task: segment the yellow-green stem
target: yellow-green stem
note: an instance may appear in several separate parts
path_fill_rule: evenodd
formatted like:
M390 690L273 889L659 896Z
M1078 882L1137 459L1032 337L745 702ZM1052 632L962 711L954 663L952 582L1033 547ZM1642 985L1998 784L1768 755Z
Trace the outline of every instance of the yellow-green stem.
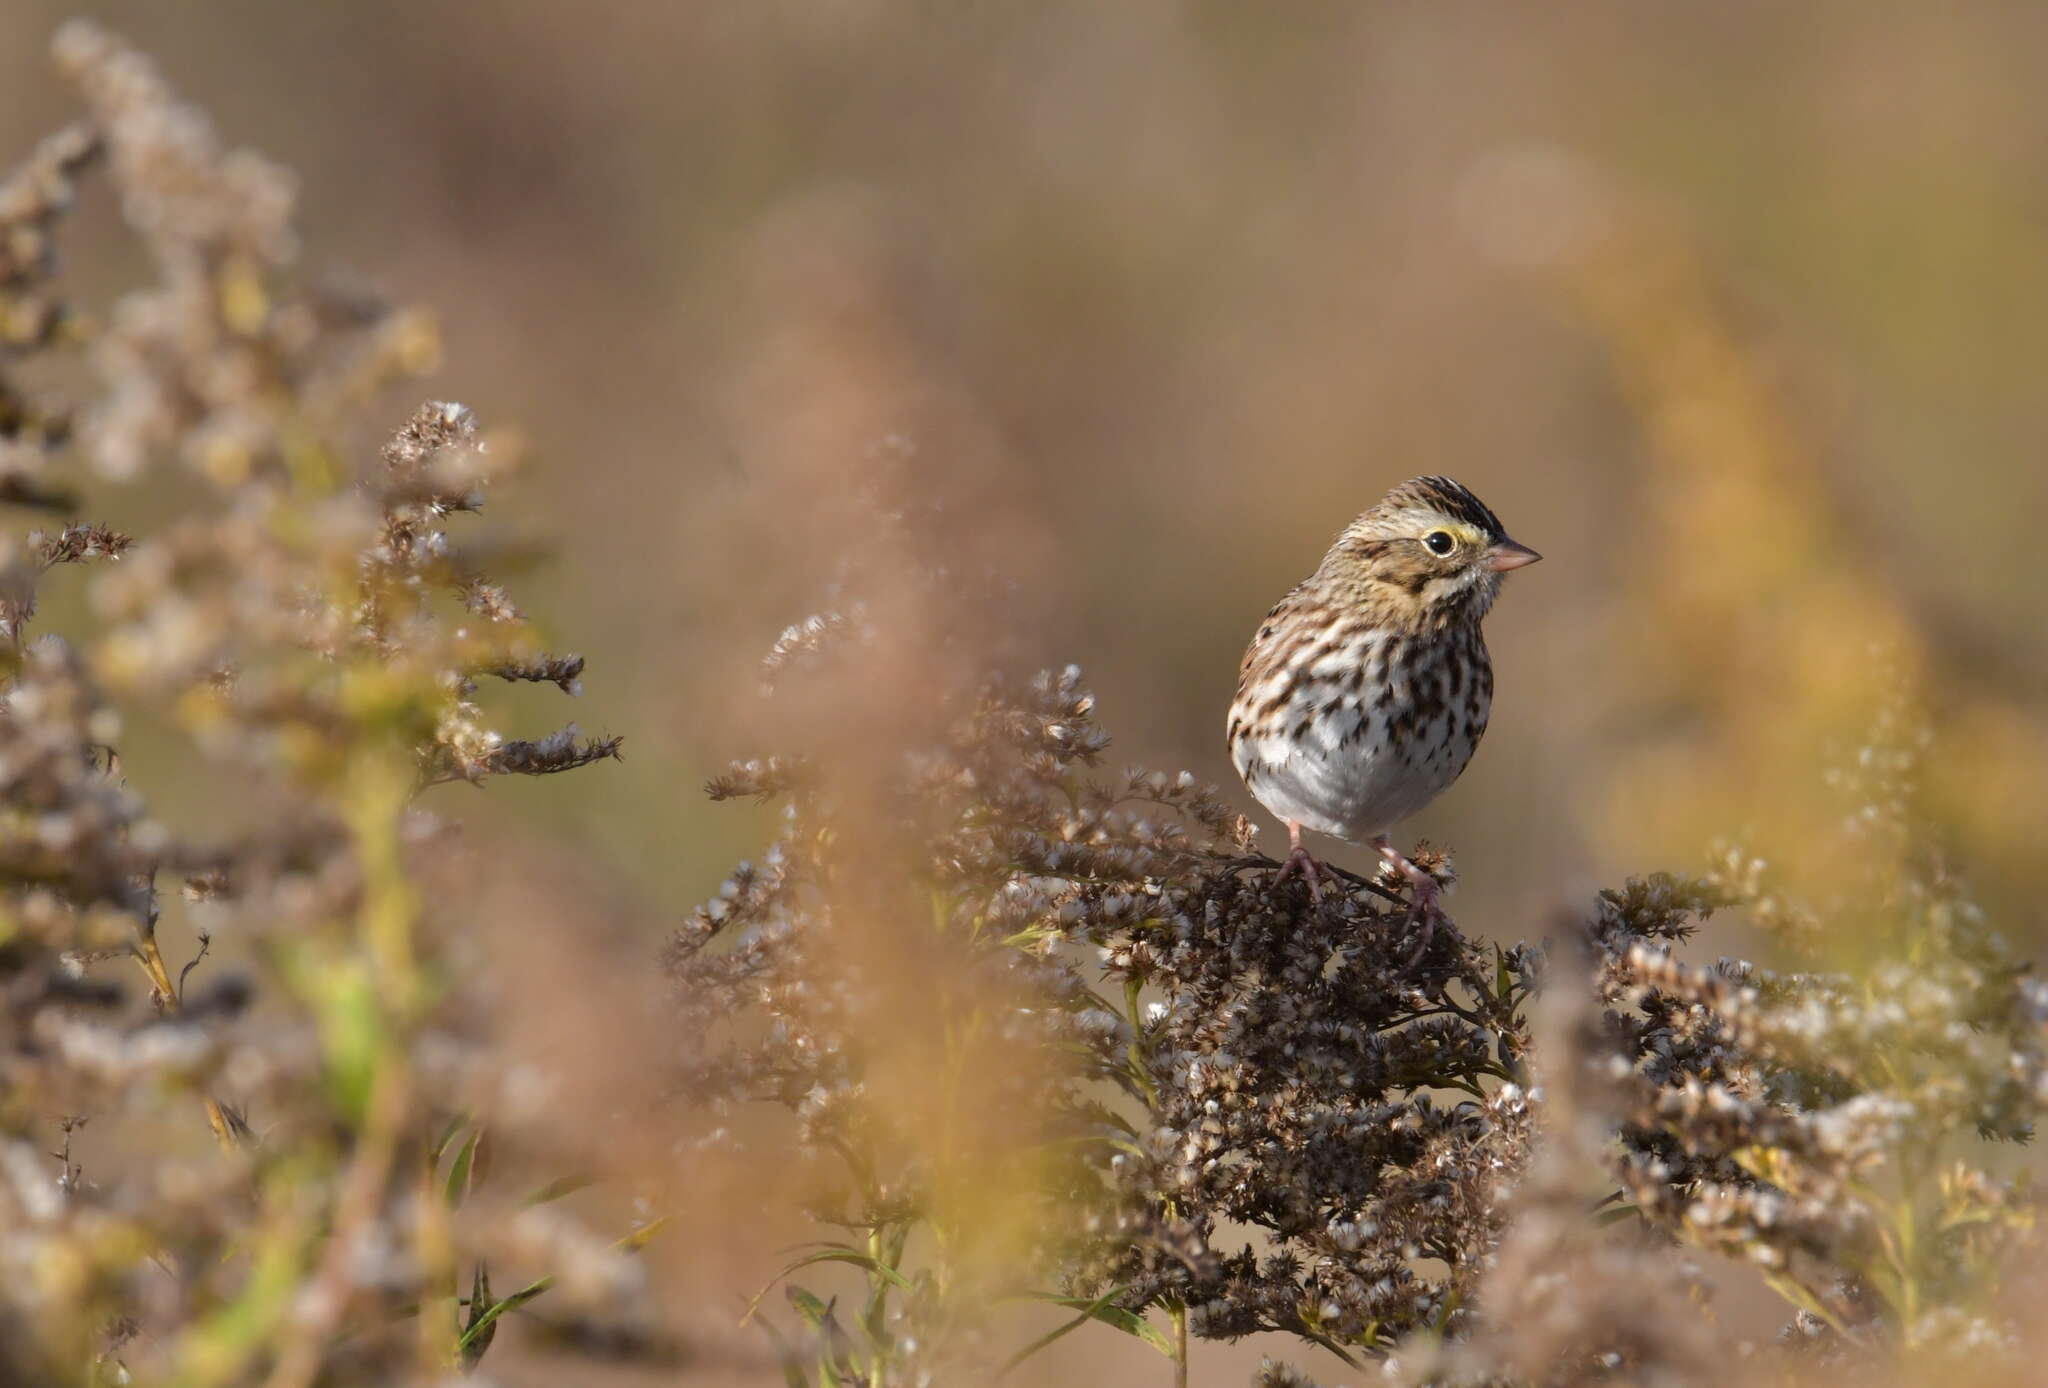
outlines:
M377 1033L367 1112L342 1181L331 1232L312 1282L326 1294L312 1299L316 1312L295 1321L265 1388L310 1388L349 1301L349 1264L361 1233L376 1220L386 1200L411 1099L412 1078L409 1042L422 996L414 965L412 939L417 900L403 869L398 826L411 789L411 777L399 756L369 751L354 757L343 783L343 813L352 835L363 888L357 920L357 947L367 958L386 1013ZM436 1370L446 1366L445 1346L422 1330L423 1369Z

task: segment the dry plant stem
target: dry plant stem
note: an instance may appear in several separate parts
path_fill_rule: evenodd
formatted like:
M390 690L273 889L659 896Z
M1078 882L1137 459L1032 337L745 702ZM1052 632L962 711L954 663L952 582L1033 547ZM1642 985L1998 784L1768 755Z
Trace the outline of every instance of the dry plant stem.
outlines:
M294 1298L295 1307L304 1309L287 1317L287 1332L275 1369L265 1382L266 1388L308 1388L318 1378L326 1351L340 1329L349 1303L350 1272L363 1236L380 1212L393 1165L402 1121L407 1110L409 1079L402 1055L389 1051L377 1061L364 1128L344 1177L332 1231L327 1236L324 1253L306 1286Z
M157 942L153 924L145 924L140 931L135 951L138 962L149 979L154 994L166 1014L175 1014L182 1004L179 991L170 977ZM223 1148L232 1149L237 1142L237 1128L221 1101L209 1094L202 1098L210 1127Z

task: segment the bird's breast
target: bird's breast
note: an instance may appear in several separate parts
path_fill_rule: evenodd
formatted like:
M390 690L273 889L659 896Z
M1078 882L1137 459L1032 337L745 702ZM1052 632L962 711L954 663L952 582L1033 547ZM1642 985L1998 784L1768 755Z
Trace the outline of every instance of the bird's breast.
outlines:
M1490 711L1491 669L1477 632L1410 636L1382 632L1349 643L1349 652L1312 645L1242 688L1230 722L1232 756L1252 792L1274 814L1329 834L1355 839L1373 836L1427 805L1460 776L1482 738Z

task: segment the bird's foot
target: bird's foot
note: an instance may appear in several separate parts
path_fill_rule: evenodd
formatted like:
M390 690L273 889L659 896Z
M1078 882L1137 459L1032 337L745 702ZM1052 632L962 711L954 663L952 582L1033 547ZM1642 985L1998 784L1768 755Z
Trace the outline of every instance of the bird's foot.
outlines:
M1411 975L1420 964L1433 939L1437 924L1444 914L1438 902L1441 890L1437 880L1393 846L1386 838L1375 840L1374 846L1383 859L1406 877L1410 885L1409 904L1403 920L1402 931L1404 935L1420 923L1420 938L1403 966L1402 976Z
M1323 884L1327 882L1340 888L1341 884L1335 873L1311 854L1307 848L1297 843L1291 849L1274 876L1273 883L1277 887L1292 874L1299 874L1307 884L1311 900L1319 904L1323 901Z
M1445 917L1438 903L1436 890L1420 893L1409 909L1408 923L1413 924L1418 918L1422 925L1420 938L1402 968L1403 978L1413 975L1421 963L1433 939L1438 921Z

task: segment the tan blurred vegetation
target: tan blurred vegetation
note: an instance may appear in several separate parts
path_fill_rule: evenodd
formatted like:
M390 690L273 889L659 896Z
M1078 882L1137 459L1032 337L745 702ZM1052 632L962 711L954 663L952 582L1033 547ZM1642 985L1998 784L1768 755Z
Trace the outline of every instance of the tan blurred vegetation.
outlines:
M1491 735L1468 776L1412 828L1460 850L1459 917L1530 935L1626 871L1701 868L1720 839L1794 868L1811 863L1822 764L1856 739L1872 696L1899 676L1935 721L1934 808L1982 903L2033 954L2047 945L2048 593L2032 563L2047 505L2047 259L2048 89L2037 79L2048 11L2024 5L1548 4L900 3L238 4L99 7L221 121L302 176L307 262L355 265L439 320L449 365L430 387L526 434L541 459L498 508L554 554L529 606L592 660L589 722L628 735L624 765L436 805L472 824L467 909L482 990L464 1003L508 1055L566 1068L586 1106L560 1124L562 1158L669 1184L681 1117L657 1108L647 1057L676 1044L637 996L666 929L766 835L766 824L706 807L694 788L728 756L754 752L753 667L772 634L813 607L869 493L925 489L961 519L952 542L1015 575L1000 633L1026 662L1085 664L1122 740L1113 755L1228 778L1220 727L1243 638L1346 520L1402 476L1444 471L1470 484L1546 562L1516 577L1490 625L1500 685ZM770 1381L733 1301L805 1227L785 1210L748 1218L756 1175L705 1162L672 1197L686 1234L649 1249L670 1319L738 1382ZM0 157L12 158L73 109L42 51L68 4L15 0L0 68ZM161 740L130 752L132 776L159 804L201 806L220 791ZM87 300L125 272L101 192L71 251ZM1119 1345L1074 1336L1043 1371L1119 1381ZM144 492L106 519L143 532L157 499ZM1716 921L1706 952L1770 949ZM1214 1381L1241 1382L1244 1353L1209 1347ZM886 721L886 688L845 717L852 728ZM540 1356L505 1379L550 1382Z
M641 883L673 880L678 842L707 882L738 838L669 795L672 766L702 767L733 746L704 704L716 670L806 601L811 537L778 505L811 469L858 469L883 435L903 433L1031 536L1020 621L1051 621L1113 705L1145 709L1132 752L1223 772L1214 729L1245 630L1346 519L1401 475L1437 469L1462 477L1550 557L1511 594L1495 625L1504 697L1485 757L1422 827L1490 860L1465 893L1491 908L1679 853L1731 830L1725 797L1704 795L1698 820L1642 814L1629 769L1643 742L1733 751L1746 790L1774 764L1763 746L1810 747L1868 632L1926 666L1954 729L1955 782L2012 811L1976 863L2001 907L2038 900L2022 841L2040 783L2044 605L2024 559L2048 486L2034 461L2048 276L2033 253L2044 101L2021 59L2048 21L2028 7L1558 5L1483 12L1443 6L1003 5L775 5L217 6L105 13L304 178L311 262L358 265L441 316L462 396L575 466L537 469L532 516L562 521L560 613L625 680L617 718L637 733L630 792L572 792L611 859ZM32 41L4 59L7 127L40 130L64 109ZM47 32L62 7L19 4L17 33ZM1527 164L1561 166L1566 187L1515 185Z

